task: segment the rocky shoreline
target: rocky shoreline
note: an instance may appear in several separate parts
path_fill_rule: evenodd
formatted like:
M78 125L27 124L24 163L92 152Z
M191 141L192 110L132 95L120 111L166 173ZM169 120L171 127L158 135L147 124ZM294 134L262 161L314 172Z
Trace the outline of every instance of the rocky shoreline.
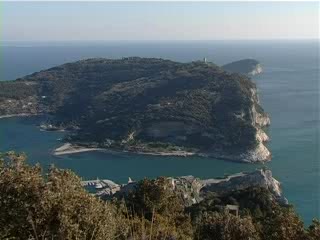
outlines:
M249 71L248 75L253 76L257 75L263 72L263 68L262 68L261 64L257 64L255 68L250 72Z
M0 115L0 119L8 118L17 117L23 117L36 116L40 114L21 113L19 114L14 114Z
M142 151L118 150L110 148L104 148L92 147L88 146L88 147L78 145L70 143L66 143L61 146L53 150L53 155L57 156L62 155L73 154L77 153L93 151L112 152L119 152L132 153L145 155L164 156L176 156L185 157L189 156L198 155L200 155L194 152L180 151L153 151L155 152Z
M263 162L271 160L271 154L264 143L270 139L262 129L271 123L269 117L260 105L256 85L245 75L262 72L262 68L258 61L253 59L244 59L219 67L214 64L200 61L181 63L163 59L134 57L119 59L88 59L66 64L32 74L3 85L1 91L0 112L1 118L42 114L51 114L50 120L40 125L41 131L68 131L72 132L66 138L67 143L53 151L53 155L61 155L92 151L106 151L129 152L140 154L166 156L191 156L195 155L241 162ZM84 86L91 83L92 79L97 81L92 93L88 94ZM126 72L129 66L136 72L132 76ZM69 88L62 88L67 81ZM97 71L88 71L88 66ZM12 91L10 98L5 94Z
M249 152L238 155L233 155L225 153L213 153L196 151L174 150L165 150L161 151L159 150L155 151L138 149L134 150L109 148L105 148L85 146L78 145L70 143L66 143L61 146L53 150L52 154L57 156L80 153L84 152L97 151L103 152L124 153L128 153L145 155L156 156L167 156L186 157L190 156L209 157L224 160L247 163L262 162L271 161L271 154L268 150L264 145L260 143L258 148Z
M108 152L113 152L117 153L121 152L145 155L158 156L167 156L186 157L191 156L210 157L223 160L238 162L251 163L262 162L266 162L271 160L271 154L269 150L265 147L264 143L270 140L267 134L259 127L263 126L262 127L270 124L270 120L268 116L262 116L259 114L255 113L257 117L255 118L261 121L256 120L257 127L257 131L256 138L258 143L256 148L243 153L237 154L232 154L224 152L203 152L195 150L187 150L181 149L176 150L160 149L155 150L155 149L143 147L133 148L116 149L111 147L99 147L93 144L82 145L70 142L67 142L52 151L52 155L58 156L72 154L95 151ZM41 131L65 131L66 129L52 125L46 126L48 125L41 125L40 128ZM21 114L16 114L6 115L0 116L0 118L21 117L35 116L35 114L27 114L23 113Z
M253 116L253 120L252 124L256 129L256 136L257 144L255 148L242 153L232 154L225 152L203 152L195 150L188 150L180 149L176 150L160 149L154 149L143 146L131 148L132 147L125 147L125 145L123 149L116 149L111 146L109 147L100 147L95 144L90 145L90 144L85 145L67 142L53 151L53 155L57 156L71 154L93 151L112 152L122 152L146 155L161 156L171 156L184 157L191 156L210 157L223 160L238 162L248 163L267 162L271 160L271 154L267 147L264 144L270 140L269 136L266 134L262 128L270 125L270 117L266 114L262 114L257 111L255 107L252 107L251 113ZM49 131L63 131L64 129L59 128L52 125ZM257 98L257 93L253 90L252 95Z
M259 169L249 173L242 172L228 176L224 178L200 179L193 176L167 177L166 178L171 184L171 189L183 197L186 206L201 202L207 196L212 192L219 194L226 194L235 191L244 190L249 188L260 187L266 189L271 193L271 197L281 204L287 205L288 203L287 199L283 196L280 182L274 178L270 170ZM127 184L119 184L109 180L91 180L82 182L82 186L94 186L97 190L95 194L103 198L109 198L126 195L130 193L134 189L138 182L132 181L130 177Z

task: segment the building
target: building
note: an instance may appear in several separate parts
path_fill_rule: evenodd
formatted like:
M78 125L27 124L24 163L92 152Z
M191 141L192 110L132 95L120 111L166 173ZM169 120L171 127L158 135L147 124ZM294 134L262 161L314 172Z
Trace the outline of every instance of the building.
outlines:
M239 210L239 206L235 205L226 205L226 208L229 213L234 215L237 216L238 216Z

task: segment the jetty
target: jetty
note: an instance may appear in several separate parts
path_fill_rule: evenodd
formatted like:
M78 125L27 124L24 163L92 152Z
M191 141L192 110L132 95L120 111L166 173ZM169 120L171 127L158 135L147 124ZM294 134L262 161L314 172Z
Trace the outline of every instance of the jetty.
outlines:
M81 181L81 185L84 186L91 186L96 187L101 185L104 189L105 187L112 188L119 187L119 185L110 180L106 179L100 180L102 179L95 179L97 180L93 180Z

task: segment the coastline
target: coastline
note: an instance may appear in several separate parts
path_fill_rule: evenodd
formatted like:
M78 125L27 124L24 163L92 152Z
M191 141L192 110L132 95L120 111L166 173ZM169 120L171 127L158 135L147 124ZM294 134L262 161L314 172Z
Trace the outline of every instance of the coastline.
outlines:
M158 151L152 152L134 151L123 151L125 152L138 154L145 155L162 156L176 156L180 157L195 156L201 156L195 152L179 151L175 151L167 152L163 151L163 152Z
M53 150L52 154L56 156L71 154L86 152L93 151L110 152L117 153L121 152L126 153L131 153L144 155L165 156L177 156L184 157L197 155L198 154L194 152L180 151L163 152L157 151L153 152L133 151L125 150L119 151L115 150L106 148L86 147L81 146L67 142L61 146Z
M266 189L271 193L273 198L280 204L287 205L288 201L283 194L280 182L272 176L272 170L262 169L258 169L248 172L241 172L226 176L206 179L201 179L191 175L176 177L166 177L170 183L169 187L174 191L183 195L187 206L190 206L196 203L200 203L210 192L223 193L232 192L236 190L258 187ZM118 195L127 195L130 191L138 182L129 179L128 183L123 184L115 182L109 179L86 180L81 182L82 186L99 186L94 194L100 197L111 198Z
M40 114L32 114L26 113L22 113L20 114L14 114L0 115L0 119L10 118L15 117L23 117L36 116Z
M193 156L206 157L206 158L210 157L218 159L223 160L242 163L249 163L266 162L271 160L271 154L266 156L262 154L260 157L260 152L258 148L256 150L251 150L250 153L245 153L238 155L228 155L224 154L199 152L194 151L194 152L180 150L168 151L141 151L119 150L108 148L87 147L81 146L67 142L61 146L53 150L52 154L57 156L80 153L85 152L96 151L114 153L127 153L143 155L158 156L169 156L184 157Z
M57 156L71 154L79 153L83 152L96 151L103 151L106 149L100 148L95 148L83 147L76 145L74 145L70 143L66 143L61 146L57 148L53 151L53 155Z

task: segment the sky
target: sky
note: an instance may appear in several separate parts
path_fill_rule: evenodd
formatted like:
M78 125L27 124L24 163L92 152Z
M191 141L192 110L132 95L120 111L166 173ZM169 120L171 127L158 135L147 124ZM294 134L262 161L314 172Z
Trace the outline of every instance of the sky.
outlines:
M241 39L245 40L256 39L319 39L319 2L313 2L175 2L38 2L0 2L0 21L1 41L68 41L79 40L84 41L107 40L209 40Z

